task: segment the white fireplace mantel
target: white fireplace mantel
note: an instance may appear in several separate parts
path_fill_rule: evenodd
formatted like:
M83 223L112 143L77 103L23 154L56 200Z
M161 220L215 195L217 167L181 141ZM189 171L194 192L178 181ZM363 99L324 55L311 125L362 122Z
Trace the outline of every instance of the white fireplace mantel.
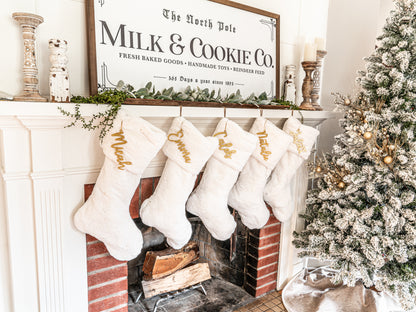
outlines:
M99 145L97 132L88 132L80 127L64 128L70 121L57 110L57 106L72 111L75 104L12 102L0 101L0 211L0 288L11 312L88 312L88 305L85 236L74 228L72 221L73 214L83 203L83 185L96 181L103 159L103 155ZM261 115L280 126L293 112L289 110L232 109L197 107L182 107L182 115L190 121L205 135L210 135L221 117L225 116L235 121L247 131L255 118ZM164 131L168 130L173 117L180 116L180 107L124 105L124 108L131 114L143 117ZM293 274L294 250L290 243L296 219L283 224L280 252L279 277L278 285L282 285ZM303 118L305 124L317 127L326 119L335 117L336 113L312 111L294 111L293 115L298 118ZM160 176L166 159L160 152L145 171L143 177ZM104 109L104 105L82 104L81 111L87 116ZM296 181L293 187L296 192Z

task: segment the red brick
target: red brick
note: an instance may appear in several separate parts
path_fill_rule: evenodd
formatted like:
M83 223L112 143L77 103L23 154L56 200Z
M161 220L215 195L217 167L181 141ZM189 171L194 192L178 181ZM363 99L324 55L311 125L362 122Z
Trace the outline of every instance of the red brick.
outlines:
M254 288L259 288L269 283L274 282L277 280L277 271L275 272L269 273L268 275L261 277L257 277L253 276L251 270L249 270L250 272L250 274L246 275L246 282Z
M139 214L140 198L140 187L138 186L134 194L130 203L129 209L131 218L135 219L138 218L139 218Z
M88 234L86 234L86 239L87 243L90 243L98 241L99 240L94 237Z
M107 282L113 280L123 277L127 277L128 273L128 268L127 263L126 265L111 269L99 273L93 274L88 276L88 285L89 287Z
M260 288L256 289L256 292L255 297L258 297L271 291L276 289L277 285L277 283L275 282Z
M277 274L276 273L272 273L262 278L258 278L257 281L257 285L256 283L257 288L259 288L267 284L272 282L276 282L277 278Z
M275 253L279 251L279 244L273 244L275 245L271 245L264 248L258 249L257 255L259 259L260 258L261 258Z
M281 224L279 223L277 224L263 228L260 231L259 236L262 237L280 233L281 229Z
M278 224L281 222L277 219L276 219L274 215L272 213L267 223L266 222L266 226L274 224Z
M278 268L278 263L275 263L273 264L263 268L258 268L257 271L257 278L267 275L273 272L276 272L277 274Z
M128 286L127 279L123 280L110 284L101 287L90 289L88 292L88 300L91 301L108 296L112 294L118 293L124 290L127 290Z
M123 261L119 261L114 258L113 257L108 255L108 256L98 258L90 260L87 261L87 268L88 272L90 272L106 268L110 268L110 267L125 263L125 264L128 262Z
M148 198L153 194L153 178L145 178L140 181L141 194L141 203Z
M277 254L269 256L264 258L258 259L258 265L257 263L258 268L261 268L265 266L273 263L277 263L278 261L279 254L277 252Z
M264 267L260 269L254 267L250 265L247 265L246 269L247 269L248 274L257 279L260 278L264 277L264 276L272 273L276 273L277 275L278 267L278 263L274 263L274 264Z
M104 244L105 243L99 242L92 244L87 244L87 257L90 257L108 253L108 251Z
M268 236L270 237L261 238L259 242L259 248L270 245L275 244L279 242L280 242L280 234L275 234L277 235Z
M128 302L128 295L127 290L125 293L117 296L112 297L93 303L89 304L89 308L88 311L91 312L100 312L104 310L112 308Z
M88 201L87 200L92 193L93 189L95 184L85 184L84 187L84 201Z

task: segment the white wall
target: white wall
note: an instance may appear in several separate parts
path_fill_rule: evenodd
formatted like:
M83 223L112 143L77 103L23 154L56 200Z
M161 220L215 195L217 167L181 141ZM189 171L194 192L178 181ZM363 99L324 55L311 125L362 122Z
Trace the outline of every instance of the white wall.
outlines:
M381 0L380 7L380 11L378 21L378 35L381 34L382 29L386 21L386 19L389 15L390 11L394 9L394 4L393 0Z
M86 44L85 15L85 4L83 0L20 0L16 1L2 1L0 13L0 26L3 42L7 42L7 48L3 48L0 54L0 66L2 74L0 80L0 91L6 92L15 96L22 91L22 76L21 69L23 65L23 47L21 30L17 22L11 17L13 12L27 12L41 15L44 19L44 23L40 25L37 30L38 64L40 84L40 93L43 95L49 95L48 83L49 69L49 61L48 40L52 38L61 38L68 41L69 48L68 53L69 61L68 68L70 75L71 90L75 94L79 94L88 95L87 53Z
M321 103L325 110L330 110L334 109L332 92L339 92L346 95L353 95L357 90L355 82L358 70L363 70L365 63L363 58L369 56L373 51L375 47L375 40L378 33L379 25L384 25L385 15L389 12L388 6L393 0L331 0L329 7L327 41L327 46L328 54L325 60L322 87ZM330 151L333 144L333 136L341 131L336 120L326 122L321 128L320 143L321 150Z
M0 76L0 91L15 95L21 92L22 86L22 77L21 70L23 61L22 50L22 42L20 28L11 16L13 12L23 11L38 14L44 17L44 23L40 25L37 30L38 63L41 94L46 96L49 92L48 87L49 56L48 45L48 40L52 38L60 38L68 40L68 49L70 81L72 94L81 95L88 95L88 76L84 0L21 0L17 1L3 1L1 5L0 18L0 27L4 41L8 43L6 48L0 52L0 69L8 74ZM264 0L239 0L238 2L276 13L281 14L281 65L295 64L299 66L303 51L303 43L306 37L324 36L326 32L327 9L329 0L293 0L289 1L281 0L274 1Z

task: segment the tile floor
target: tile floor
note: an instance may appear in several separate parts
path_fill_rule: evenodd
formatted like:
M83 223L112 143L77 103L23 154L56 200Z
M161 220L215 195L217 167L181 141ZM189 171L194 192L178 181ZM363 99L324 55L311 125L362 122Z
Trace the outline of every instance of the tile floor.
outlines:
M288 312L283 305L281 296L281 292L275 291L270 293L239 309L234 312Z

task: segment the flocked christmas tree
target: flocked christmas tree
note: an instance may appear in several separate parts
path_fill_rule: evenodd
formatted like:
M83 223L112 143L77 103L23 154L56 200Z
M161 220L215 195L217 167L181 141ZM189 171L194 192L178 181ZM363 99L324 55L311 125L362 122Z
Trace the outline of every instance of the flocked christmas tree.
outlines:
M360 73L358 80L362 90L354 100L338 95L336 102L345 108L345 118L340 122L345 131L337 136L332 154L324 155L316 169L320 177L315 188L308 193L306 212L302 216L306 221L306 229L295 235L294 245L303 250L301 254L331 261L332 266L339 271L332 281L336 282L345 281L352 287L358 279L368 287L375 285L377 290L389 293L396 297L405 309L414 307L416 295L416 81L416 0L395 0L396 7L384 27L375 51L367 60L366 71Z

